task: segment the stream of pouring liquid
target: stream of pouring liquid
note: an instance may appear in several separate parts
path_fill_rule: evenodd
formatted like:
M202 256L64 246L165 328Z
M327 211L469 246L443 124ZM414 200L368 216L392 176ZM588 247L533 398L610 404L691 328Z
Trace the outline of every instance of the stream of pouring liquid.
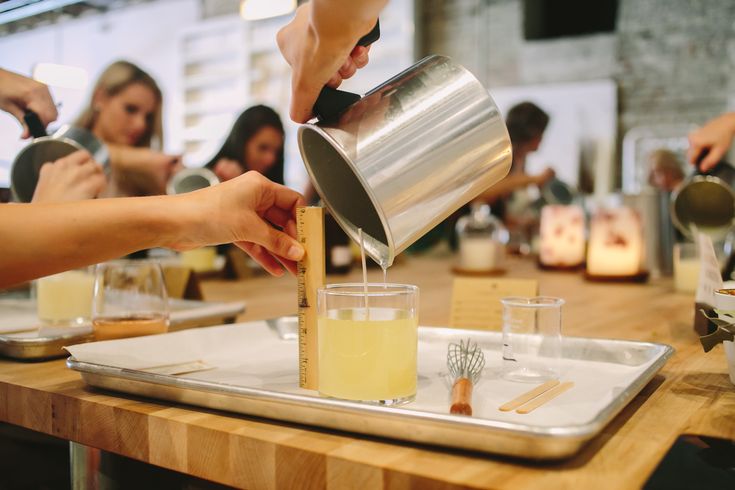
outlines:
M366 256L364 244L364 238L362 228L358 228L358 235L361 254L361 259L363 278L364 304L366 317L369 321L369 302L368 285L366 261ZM387 266L380 262L380 266L383 272L383 285L384 289L387 289Z
M366 262L366 258L364 244L364 239L362 229L358 227L358 235L360 244L361 254L361 258L363 277L364 302L365 306L365 315L367 320L369 320L369 311L368 288L367 273Z

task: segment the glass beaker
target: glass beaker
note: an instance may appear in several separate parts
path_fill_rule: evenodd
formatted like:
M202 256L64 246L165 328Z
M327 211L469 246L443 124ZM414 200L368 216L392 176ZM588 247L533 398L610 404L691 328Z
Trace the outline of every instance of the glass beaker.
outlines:
M501 300L503 307L503 377L508 380L535 383L559 378L559 362L562 351L561 324L561 310L564 300L551 297L508 297Z

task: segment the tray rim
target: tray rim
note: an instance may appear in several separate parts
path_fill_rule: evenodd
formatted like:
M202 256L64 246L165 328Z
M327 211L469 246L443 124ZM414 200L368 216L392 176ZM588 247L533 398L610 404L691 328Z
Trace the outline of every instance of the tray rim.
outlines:
M13 337L20 333L32 332L34 330L0 333L0 359L4 358L25 361L45 360L65 357L65 352L62 348L64 344L79 344L94 341L93 333L87 329L83 332L75 332L73 327L69 331L54 335L49 335L41 337ZM200 318L188 319L173 319L170 327L185 326L191 324L196 325L203 321L221 321L226 323L230 320L234 321L238 316L247 310L247 303L243 301L236 301L226 302L220 301L214 302L199 300L176 299L177 302L183 302L192 304L192 309L219 305L232 307L229 311L213 314L209 314ZM54 349L58 346L58 352L44 352L39 355L24 353L23 350Z
M308 394L286 393L262 389L222 384L209 381L189 379L79 361L70 355L65 364L71 369L80 372L84 381L88 385L119 392L135 394L139 393L95 384L95 376L114 378L173 389L190 390L200 393L233 397L263 403L282 403L314 410L329 410L356 416L369 416L393 419L407 424L425 422L451 429L497 431L507 434L538 440L563 439L578 441L578 445L573 452L561 456L565 457L576 453L584 443L593 438L627 406L630 402L654 377L676 351L668 344L630 340L582 337L566 337L580 341L608 342L656 349L657 354L650 366L629 383L624 391L606 405L592 420L579 424L544 426L536 426L515 422L473 418L456 415L414 410L400 407L386 407L320 397ZM418 327L432 333L457 335L493 332L442 327ZM244 410L240 411L208 405L207 407L245 415L255 415ZM363 431L359 427L351 432L392 437L388 434ZM469 448L487 452L498 452L479 448ZM414 441L434 444L443 444L422 440ZM171 401L171 398L153 398L159 400ZM335 427L323 424L319 426L335 429ZM287 419L269 417L275 420Z

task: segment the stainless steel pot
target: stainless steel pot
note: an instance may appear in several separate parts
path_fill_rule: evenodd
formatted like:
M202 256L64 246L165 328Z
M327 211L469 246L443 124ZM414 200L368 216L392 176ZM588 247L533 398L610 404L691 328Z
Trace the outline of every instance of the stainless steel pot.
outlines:
M706 173L702 173L697 170L694 175L688 178L672 193L671 206L671 215L674 225L686 236L694 238L694 229L710 235L715 241L723 239L732 228L735 223L735 192L732 187L735 183L735 168L726 162L722 161Z
M510 139L501 115L491 96L478 80L466 69L444 56L429 56L361 97L353 94L353 98L346 97L349 105L313 123L302 125L298 131L298 141L302 157L315 188L339 224L353 240L358 240L358 227L363 229L366 252L383 267L391 265L395 256L455 211L507 175L512 160Z
M178 194L185 193L208 187L220 183L219 178L210 170L206 168L187 168L176 173L170 180L167 186L167 194Z
M109 166L109 154L106 146L89 131L83 128L67 125L63 126L51 136L47 136L45 129L35 113L28 111L24 116L34 138L32 142L22 149L16 157L12 167L11 176L11 189L13 200L21 202L31 202L39 177L40 169L44 164L52 162L79 150L87 150L95 160L108 170Z
M634 194L623 194L623 205L636 209L641 217L643 224L644 246L644 253L646 260L646 269L653 277L670 276L673 272L673 252L675 237L669 207L670 198L669 194L649 186Z

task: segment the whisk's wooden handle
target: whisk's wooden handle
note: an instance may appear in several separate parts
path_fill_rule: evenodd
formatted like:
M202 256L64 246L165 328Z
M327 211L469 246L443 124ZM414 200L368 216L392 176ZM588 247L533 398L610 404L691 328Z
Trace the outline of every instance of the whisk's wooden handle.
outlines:
M452 390L452 403L450 409L450 413L453 414L472 415L471 398L472 400L472 382L466 378L459 378L454 384Z

